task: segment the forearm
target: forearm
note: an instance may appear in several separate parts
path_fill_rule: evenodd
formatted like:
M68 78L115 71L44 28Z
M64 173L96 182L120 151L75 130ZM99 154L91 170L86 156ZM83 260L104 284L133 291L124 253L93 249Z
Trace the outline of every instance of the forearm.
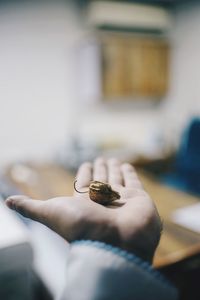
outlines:
M140 300L153 300L157 299L168 300L173 300L177 299L177 290L169 284L160 273L156 271L146 262L136 256L125 251L100 242L80 241L72 244L68 260L67 271L66 285L62 300L107 300L116 299L131 300L135 299Z

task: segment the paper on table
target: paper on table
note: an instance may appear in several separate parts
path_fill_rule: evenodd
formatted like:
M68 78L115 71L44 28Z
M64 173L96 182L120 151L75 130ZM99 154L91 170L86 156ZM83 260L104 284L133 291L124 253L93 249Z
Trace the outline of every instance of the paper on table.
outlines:
M196 203L198 204L191 205L183 208L178 209L171 214L171 218L174 223L178 223L177 224L187 228L195 232L200 233L200 203Z

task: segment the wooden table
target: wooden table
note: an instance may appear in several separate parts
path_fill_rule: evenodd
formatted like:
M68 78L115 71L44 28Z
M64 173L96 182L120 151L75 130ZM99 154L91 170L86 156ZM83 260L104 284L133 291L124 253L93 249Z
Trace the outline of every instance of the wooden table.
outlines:
M139 176L145 188L154 201L158 209L160 215L164 223L164 228L160 243L155 255L154 261L153 263L155 267L161 269L173 280L180 285L180 281L183 286L185 284L183 279L180 280L180 273L186 271L185 266L191 270L191 267L195 267L195 270L200 270L200 235L174 224L170 219L171 213L176 209L197 203L199 199L188 194L166 187L155 180L145 173L139 172ZM22 192L34 198L45 199L56 196L72 195L73 189L74 174L67 171L57 165L29 165L30 176L31 177L24 181L17 177L12 167L8 170L8 174L14 183L15 182ZM194 299L184 297L180 299Z

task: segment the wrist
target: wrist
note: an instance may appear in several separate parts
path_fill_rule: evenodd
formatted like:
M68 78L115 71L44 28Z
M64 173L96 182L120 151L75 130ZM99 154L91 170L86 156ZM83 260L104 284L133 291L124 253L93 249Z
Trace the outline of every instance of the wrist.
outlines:
M141 259L150 263L150 264L152 263L155 251L155 247L146 243L146 239L144 238L143 242L141 239L141 237L139 238L135 236L136 237L132 237L132 239L128 241L122 241L120 245L118 246L122 249L132 253L137 256L141 258Z
M112 233L107 235L107 239L101 240L103 241L127 251L133 254L150 263L152 263L156 248L158 244L158 240L154 238L154 235L150 232L141 228L139 229L127 228L127 226L125 226L125 228L117 223L116 224L116 219L114 220L111 219L110 222L112 230L111 232Z
M123 229L109 213L105 213L99 217L95 215L89 218L85 216L79 224L79 229L73 239L74 240L86 240L97 241L102 242L127 251L133 254L150 263L152 263L153 258L156 247L155 243L147 236L146 232L137 230L128 232L127 228Z

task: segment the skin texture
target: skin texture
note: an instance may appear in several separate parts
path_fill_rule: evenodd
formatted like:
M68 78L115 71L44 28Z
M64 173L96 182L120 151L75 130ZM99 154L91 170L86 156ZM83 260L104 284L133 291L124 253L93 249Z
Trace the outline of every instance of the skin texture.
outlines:
M109 206L103 206L92 201L87 194L80 194L75 192L74 196L70 197L59 197L46 200L37 200L31 199L25 196L11 196L5 201L8 207L19 212L24 216L42 223L50 228L66 239L69 243L75 240L84 239L88 239L102 241L126 250L135 254L147 261L152 262L153 257L160 238L162 226L160 219L154 204L149 195L145 192L139 179L133 167L129 163L121 164L117 159L110 159L107 161L102 158L98 158L93 164L87 162L81 165L76 176L77 182L77 189L84 192L89 186L91 181L95 180L111 184L112 189L118 191L121 197L120 199L115 201Z

